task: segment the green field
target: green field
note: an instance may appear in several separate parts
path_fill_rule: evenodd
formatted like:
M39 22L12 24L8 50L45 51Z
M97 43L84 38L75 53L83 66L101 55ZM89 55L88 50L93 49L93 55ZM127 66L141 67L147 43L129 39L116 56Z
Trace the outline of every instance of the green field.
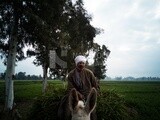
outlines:
M100 84L101 91L114 91L119 94L125 99L127 106L129 106L134 109L137 113L137 115L136 119L139 120L159 120L160 116L159 111L160 113L160 82L141 82L133 81L135 82L121 81L102 81ZM42 82L40 81L16 81L14 82L15 88L15 102L17 103L17 107L22 115L23 116L25 116L30 107L31 107L33 99L41 95ZM0 81L0 109L2 109L4 102L4 89L5 89L3 81ZM55 88L64 87L61 81L49 81L49 86Z
M109 90L113 89L117 92L124 96L125 99L127 103L135 108L138 113L138 120L159 120L160 116L159 111L160 113L160 82L103 82L105 83L101 84L101 88L104 90L108 89Z

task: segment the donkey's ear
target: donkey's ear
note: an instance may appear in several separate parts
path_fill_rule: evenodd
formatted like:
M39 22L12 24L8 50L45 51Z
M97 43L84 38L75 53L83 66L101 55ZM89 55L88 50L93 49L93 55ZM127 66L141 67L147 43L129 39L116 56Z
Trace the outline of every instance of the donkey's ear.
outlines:
M95 109L97 100L97 92L95 88L92 88L89 95L88 95L85 107L86 112L89 114L90 113Z
M69 108L72 112L76 106L77 106L78 102L79 101L77 92L75 88L74 88L70 91L69 98Z

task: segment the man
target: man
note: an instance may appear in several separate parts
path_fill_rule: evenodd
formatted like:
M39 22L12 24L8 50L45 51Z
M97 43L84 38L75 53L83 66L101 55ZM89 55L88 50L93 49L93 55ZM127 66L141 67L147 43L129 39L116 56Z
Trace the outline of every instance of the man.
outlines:
M75 60L76 67L68 74L68 80L67 78L68 82L67 93L69 93L72 88L74 88L82 95L81 97L84 101L86 100L89 93L92 87L96 88L98 90L99 87L96 79L92 71L86 68L85 69L86 59L84 56L80 55L76 57ZM63 108L67 105L65 105L68 101L68 95L66 95L62 100L60 106L60 107L58 111L59 116L62 117L64 116L65 117L66 120L67 116L63 114L68 114L67 110L65 109L67 108ZM96 120L97 118L96 119L96 114L95 109L91 114L91 120ZM64 120L65 119L63 118L59 118L62 119Z
M86 59L84 56L80 55L75 58L75 60L76 68L71 71L68 75L68 90L69 92L72 88L76 88L76 90L80 92L81 95L82 93L82 98L85 100L87 100L87 97L92 87L96 88L98 91L99 85L98 87L98 83L92 71L86 68L85 69ZM95 120L97 119L96 116L96 111L94 110L91 114L91 120Z
M84 56L80 55L76 57L75 60L76 68L71 71L68 75L68 90L69 92L72 88L76 88L76 90L80 92L83 95L84 99L85 100L86 100L89 93L92 87L95 87L98 91L99 86L98 88L98 84L97 81L92 71L86 68L85 69L86 59Z

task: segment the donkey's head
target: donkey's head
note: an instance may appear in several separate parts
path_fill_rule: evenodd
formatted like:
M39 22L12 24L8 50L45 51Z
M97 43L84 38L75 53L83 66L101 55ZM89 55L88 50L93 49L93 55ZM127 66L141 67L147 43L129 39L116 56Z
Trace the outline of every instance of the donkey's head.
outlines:
M91 112L95 109L97 98L97 92L95 88L92 88L87 98L87 101L84 103L83 101L79 100L78 94L80 94L76 91L77 90L73 88L70 93L69 100L69 107L71 111L72 119L73 120L90 120L90 116Z

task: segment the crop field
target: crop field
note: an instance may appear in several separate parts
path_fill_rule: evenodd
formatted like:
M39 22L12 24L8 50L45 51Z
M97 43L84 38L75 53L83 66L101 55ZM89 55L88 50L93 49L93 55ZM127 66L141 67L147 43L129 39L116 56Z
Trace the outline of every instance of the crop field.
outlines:
M123 96L127 104L131 105L137 111L138 115L138 120L159 120L160 116L159 111L160 113L160 82L126 82L120 81L122 82L102 82L101 85L101 89L104 90L114 90L119 93Z
M150 81L143 82L139 81L101 81L100 84L100 90L103 91L113 91L117 93L123 97L127 106L129 106L135 110L136 114L135 120L159 120L160 116L160 82ZM42 82L40 81L15 81L14 83L14 87L15 101L17 104L17 109L18 107L20 113L24 118L25 119L26 114L32 105L33 100L37 97L41 95L42 95ZM0 81L0 112L2 109L4 104L5 96L4 92L5 90L5 85L4 81ZM63 89L64 85L61 81L56 80L58 81L48 81L50 87L58 88L62 87Z

